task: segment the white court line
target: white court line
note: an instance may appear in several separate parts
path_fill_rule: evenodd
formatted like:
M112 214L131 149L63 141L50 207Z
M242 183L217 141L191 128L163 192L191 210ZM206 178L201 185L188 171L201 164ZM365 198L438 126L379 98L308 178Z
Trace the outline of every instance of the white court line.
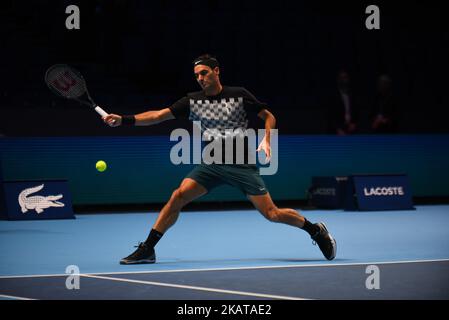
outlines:
M16 296L6 295L0 294L0 298L5 298L17 300L37 300L35 299L23 297L20 297Z
M394 261L387 261L352 263L338 263L316 264L285 265L269 266L260 266L238 267L212 268L186 269L155 270L137 271L90 273L85 273L82 275L95 275L136 274L170 273L181 272L190 272L213 271L251 270L260 269L295 268L320 267L350 266L374 265L386 265L397 264L418 263L441 262L448 262L449 259L435 259L431 260L416 260ZM26 275L0 276L0 279L19 278L27 278L50 277L57 277L73 275L64 273L62 274L48 274Z
M249 296L265 298L287 300L310 300L305 298L297 297L285 296L266 294L250 292L221 289L195 286L166 283L158 282L137 280L116 278L110 277L100 276L94 275L80 274L80 276L91 278L122 282L142 284L158 286L175 288L195 290L202 291L220 293Z

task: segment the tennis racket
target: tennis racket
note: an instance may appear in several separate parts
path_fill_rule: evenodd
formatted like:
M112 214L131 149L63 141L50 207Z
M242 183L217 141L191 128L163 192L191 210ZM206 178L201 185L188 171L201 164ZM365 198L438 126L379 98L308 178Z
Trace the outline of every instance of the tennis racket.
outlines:
M94 109L99 114L104 117L109 114L94 102L89 93L86 86L86 82L80 72L69 66L64 64L57 64L50 67L45 74L45 81L48 86L55 94L64 98L75 100Z

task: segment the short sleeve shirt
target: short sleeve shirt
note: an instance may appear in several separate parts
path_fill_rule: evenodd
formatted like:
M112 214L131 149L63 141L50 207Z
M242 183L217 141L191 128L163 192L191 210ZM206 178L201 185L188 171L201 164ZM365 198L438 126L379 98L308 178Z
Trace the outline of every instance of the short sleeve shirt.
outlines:
M228 137L231 133L237 129L245 130L248 129L248 117L253 114L257 114L262 110L267 108L266 104L262 103L243 87L232 87L224 86L221 92L215 96L206 96L204 91L190 93L173 104L170 109L175 118L182 119L182 118L201 122L201 131L207 141L218 137L223 138Z

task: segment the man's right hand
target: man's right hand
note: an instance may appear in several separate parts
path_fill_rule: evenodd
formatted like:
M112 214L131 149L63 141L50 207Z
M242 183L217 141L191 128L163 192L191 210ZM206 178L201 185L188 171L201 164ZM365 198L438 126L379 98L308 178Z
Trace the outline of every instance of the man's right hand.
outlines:
M122 117L119 115L114 114L110 114L105 117L102 118L105 123L112 127L116 127L121 125L122 121Z

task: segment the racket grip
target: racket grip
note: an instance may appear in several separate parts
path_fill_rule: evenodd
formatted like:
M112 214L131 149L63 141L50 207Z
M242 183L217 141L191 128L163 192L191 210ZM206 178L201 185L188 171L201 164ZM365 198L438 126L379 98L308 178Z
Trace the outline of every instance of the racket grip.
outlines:
M97 106L95 107L95 111L103 117L104 117L108 115L109 114L105 112L101 107Z

